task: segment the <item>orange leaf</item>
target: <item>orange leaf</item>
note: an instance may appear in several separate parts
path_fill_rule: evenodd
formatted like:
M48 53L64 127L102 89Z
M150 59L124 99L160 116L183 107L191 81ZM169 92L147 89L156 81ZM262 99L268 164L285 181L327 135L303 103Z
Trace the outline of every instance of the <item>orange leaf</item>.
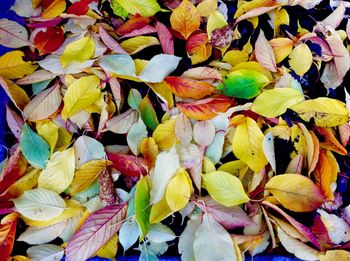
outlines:
M224 96L219 96L221 97L203 99L193 102L179 104L177 105L180 111L184 113L187 117L198 120L205 120L210 119L214 117L219 113L221 113L226 112L229 107L233 104L233 100L230 99Z
M9 257L11 253L13 248L16 231L16 228L18 213L14 212L6 216L1 220L0 229L0 254L1 252L0 260L7 260Z
M321 150L318 162L314 171L314 174L316 179L316 183L321 189L324 195L330 200L334 200L334 196L332 188L333 184L334 183L335 183L337 179L337 175L339 171L339 167L337 162L334 156L331 151L327 150Z
M170 20L172 28L177 31L186 39L195 31L199 29L200 23L200 15L198 11L194 5L188 0L183 0L181 4L175 9L173 11L170 17Z
M174 76L170 76L165 78L166 83L167 81L167 86L170 90L172 92L177 96L183 98L189 98L200 99L211 94L215 92L215 88L210 84L206 82L193 80L181 77Z
M211 56L212 50L212 46L209 42L208 35L205 33L200 33L195 35L194 35L189 38L186 44L186 49L191 58L192 64L197 64L206 60Z
M62 13L63 13L66 8L66 1L64 0L43 0L43 11L41 15L42 18L49 19L54 18L58 16Z
M316 130L318 134L322 136L324 141L322 142L320 142L320 148L322 148L330 150L335 152L341 155L345 155L347 154L347 150L341 145L334 135L334 134L330 128L318 127L316 127Z
M115 32L119 35L124 35L129 33L135 30L140 29L149 24L150 20L150 18L148 17L143 17L138 14L137 14L133 16L123 24L116 29Z

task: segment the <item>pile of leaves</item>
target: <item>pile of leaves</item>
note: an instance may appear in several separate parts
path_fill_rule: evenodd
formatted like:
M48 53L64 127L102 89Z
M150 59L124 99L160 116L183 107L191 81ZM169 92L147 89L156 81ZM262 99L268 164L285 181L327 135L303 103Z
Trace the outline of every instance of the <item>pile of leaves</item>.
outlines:
M181 255L182 260L243 260L246 253L253 256L260 253L289 253L304 260L349 260L350 236L350 195L348 185L350 162L348 154L350 133L349 59L350 41L349 3L335 0L254 0L250 1L194 0L104 0L16 0L0 18L0 45L13 49L0 57L0 83L9 100L6 110L8 156L0 165L0 260L59 260L65 255L66 260L78 261L97 256L114 259L116 255L138 254L141 260L157 260L160 255Z

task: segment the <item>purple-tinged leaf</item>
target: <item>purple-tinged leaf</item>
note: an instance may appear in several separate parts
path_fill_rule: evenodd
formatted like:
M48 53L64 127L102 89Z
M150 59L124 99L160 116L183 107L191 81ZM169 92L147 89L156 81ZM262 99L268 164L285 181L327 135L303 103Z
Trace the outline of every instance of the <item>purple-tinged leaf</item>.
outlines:
M174 46L173 37L172 35L165 25L159 22L156 23L156 28L158 35L159 40L161 44L163 51L165 54L169 54L174 55Z
M106 45L108 48L117 53L127 54L127 52L120 46L118 42L109 35L105 30L102 25L100 25L99 32L100 36L102 40Z
M127 203L122 204L109 206L92 213L87 219L78 231L76 232L68 243L66 250L66 261L72 261L85 260L93 255L98 249L109 241L119 230L126 216L127 210Z
M6 107L6 117L7 123L10 129L14 135L18 140L20 139L20 135L24 124L24 121L16 112L12 110L7 106Z
M126 34L119 38L119 39L123 39L125 38L139 36L147 34L149 34L157 32L157 30L153 27L149 25L145 25L145 26L139 29L136 29L131 32Z
M255 45L255 55L258 62L266 69L272 72L276 72L277 71L276 60L274 52L270 44L266 38L264 32L261 30Z

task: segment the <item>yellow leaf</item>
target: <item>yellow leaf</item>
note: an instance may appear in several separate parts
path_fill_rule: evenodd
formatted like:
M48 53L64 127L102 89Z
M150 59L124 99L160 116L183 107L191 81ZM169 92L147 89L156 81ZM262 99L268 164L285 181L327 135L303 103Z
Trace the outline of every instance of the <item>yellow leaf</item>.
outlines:
M174 146L173 145L177 143L177 140L175 134L175 119L171 119L169 120L168 120L163 123L159 124L153 133L152 138L153 136L153 138L157 144L160 150L167 150Z
M283 25L288 25L290 21L288 13L285 9L281 8L282 9L276 9L276 13L275 20L274 33L275 37L280 34L281 31L280 26Z
M223 28L224 27L227 25L227 22L223 15L218 11L214 11L214 12L210 14L208 19L207 26L207 32L209 40L211 39L211 35L214 30Z
M24 55L25 54L21 51L12 51L7 53L0 57L0 76L9 79L19 78L23 78L24 76L32 73L36 70L38 66L34 65L30 62L25 62L21 59Z
M41 15L42 18L47 19L51 19L56 17L63 13L66 8L66 1L64 0L54 0L49 6L45 7Z
M286 208L293 211L298 212L303 212L312 211L317 208L321 206L324 202L322 193L318 187L308 178L299 174L283 174L271 178L265 186L265 189L272 193L275 198Z
M313 61L313 57L311 52L309 48L306 44L301 44L299 45L293 49L289 55L289 64L292 70L293 69L298 76L302 76L309 70L311 66Z
M264 74L271 82L273 79L271 72L267 70L263 67L257 62L253 61L248 61L250 62L246 62L240 63L234 66L231 70L232 71L236 71L241 69L245 69L259 72L263 74Z
M245 191L240 180L236 177L226 172L222 171L215 171L202 176L203 180L203 184L210 195L213 199L224 206L229 207L235 206L249 201L250 200Z
M200 15L200 16L205 17L209 16L209 15L217 9L218 1L216 0L204 0L197 5L197 9Z
M167 203L171 210L175 212L180 210L184 208L187 204L190 198L193 189L191 180L188 174L185 169L181 168L177 171L177 172L175 176L172 178L168 184L166 191L166 197Z
M57 152L53 154L48 162L46 167L41 173L38 182L38 187L47 189L52 190L58 193L58 194L64 191L71 183L73 179L74 175L75 163L75 159L74 148L70 148L62 152Z
M125 10L131 14L136 15L134 14L139 14L144 17L152 16L156 13L162 9L160 7L156 0L113 0L113 2L116 2L120 4Z
M84 37L67 45L64 50L62 54L59 58L63 68L64 68L69 64L76 61L79 62L83 62L89 59L94 55L95 49L95 44L92 38L90 37Z
M172 92L171 92L169 87L167 87L168 83L165 81L160 82L162 83L147 83L147 84L157 95L160 99L166 103L169 108L170 109L174 107L174 101Z
M291 39L287 38L276 38L269 41L269 42L271 45L275 54L276 59L276 63L280 63L282 61L291 53L293 46L294 42Z
M46 121L44 122L39 122L36 127L39 135L43 137L48 143L50 147L50 151L52 155L58 139L58 133L59 127L51 121Z
M325 254L324 256L323 254L319 255L319 257L320 261L349 261L350 259L350 254L348 251L344 250L328 250Z
M152 36L137 36L135 37L134 37L124 41L120 44L123 49L130 54L134 54L150 46L157 45L159 45L160 44L157 38Z
M38 179L41 169L33 169L30 171L10 186L6 192L6 196L8 196L12 198L17 198L27 190L29 190L33 188L37 185Z
M225 62L229 63L231 66L235 66L244 62L247 62L249 58L249 53L244 50L232 50L230 51L229 51L224 55L222 60Z
M327 150L321 150L319 156L317 164L315 169L314 170L314 174L316 179L316 183L321 189L326 198L330 200L334 200L334 189L335 189L334 185L337 179L338 174L339 170L339 166L334 156L331 151Z
M251 110L265 117L273 118L278 116L286 112L287 108L300 102L304 100L304 95L300 93L300 91L290 88L276 88L271 90L267 90L260 94L254 101Z
M10 80L7 79L3 79L0 75L0 84L9 97L18 109L23 111L25 107L30 101L30 100L26 92L19 86L14 83ZM0 72L1 74L1 70L0 68Z
M298 114L304 121L309 122L312 120L314 120L316 126L325 127L333 127L341 125L346 123L349 119L349 113L344 103L338 100L333 99L325 97L315 99L311 100L307 100L292 106L290 108Z
M118 234L117 234L114 236L105 244L93 255L95 255L102 258L108 258L106 259L116 260L115 258L118 248Z
M164 196L161 200L153 205L152 206L150 216L150 224L158 223L173 213L173 212L170 208L167 203L166 197Z
M147 162L149 169L152 169L155 165L156 159L159 153L158 152L158 147L155 141L152 137L147 137L149 138L144 138L141 143L141 146L140 150L144 157Z
M248 117L245 117L236 128L232 143L233 152L237 158L241 160L249 166L253 171L258 172L265 166L268 162L264 154L262 143L263 143L264 136L257 123L252 119Z
M236 161L231 161L224 164L219 167L218 170L221 171L227 172L233 175L238 176L239 176L242 171L246 171L247 170L247 166L243 161L239 160L234 160Z
M177 31L186 39L195 31L199 29L200 25L200 15L198 11L194 5L188 0L183 0L179 6L173 10L172 15L171 13L170 19L171 27L175 30Z
M97 76L93 75L94 76L89 76L83 77L77 80L69 86L67 91L64 97L64 106L62 112L62 116L65 120L81 110L87 107L97 101L100 96L100 90L99 88L100 80Z
M72 195L74 195L79 192L82 191L88 187L98 176L101 171L107 167L108 161L104 160L93 160L85 163L77 170L74 176L74 178L71 184L70 193Z

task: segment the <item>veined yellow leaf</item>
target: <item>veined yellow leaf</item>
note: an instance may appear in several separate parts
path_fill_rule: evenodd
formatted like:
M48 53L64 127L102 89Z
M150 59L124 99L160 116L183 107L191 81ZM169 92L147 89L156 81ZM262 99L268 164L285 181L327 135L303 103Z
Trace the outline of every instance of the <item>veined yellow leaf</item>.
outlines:
M263 149L263 142L264 136L257 123L253 119L246 117L241 121L237 127L233 138L232 143L233 152L237 158L241 160L249 166L253 170L258 173L268 162L265 156Z
M173 212L178 211L184 208L187 204L193 190L191 179L185 169L181 168L177 171L177 172L175 176L172 178L168 184L166 191L166 200L168 205Z
M166 198L166 196L164 196L161 200L152 206L150 216L150 224L158 223L173 213L173 212L168 205Z
M292 88L277 88L265 91L257 97L254 101L251 110L265 117L276 117L286 112L287 108L296 104L304 100L304 95L299 92L299 91Z
M66 8L66 1L64 0L53 0L48 6L44 6L44 9L41 15L42 18L47 19L51 19L56 17L60 15Z
M117 250L118 250L118 234L117 234L114 236L105 244L95 253L96 256L113 260L117 260L115 258Z
M309 70L311 66L313 61L313 57L311 52L309 48L306 44L301 44L299 45L293 49L289 55L289 64L290 66L295 72L297 75L302 76Z
M109 162L105 160L93 160L85 163L77 170L74 176L74 178L71 184L70 193L72 195L74 195L79 192L82 191L88 187L98 176L101 171L106 167Z
M38 66L33 64L30 62L24 62L22 58L25 54L21 51L19 51L15 50L17 51L12 51L7 53L0 57L0 76L9 79L21 78L26 75L33 73L37 68Z
M344 103L338 100L333 99L325 97L321 97L316 99L311 100L307 100L292 106L290 108L298 114L303 120L308 122L314 120L316 126L325 127L333 127L341 125L345 123L349 120L349 113Z
M223 28L224 27L227 25L227 22L223 15L218 11L213 11L209 16L207 24L207 32L209 40L211 39L211 35L214 30Z
M175 119L169 119L163 123L159 124L155 130L152 136L158 146L161 150L165 150L170 149L173 145L177 143L177 140L175 134Z
M206 189L209 193L212 198L219 203L227 207L235 206L249 201L249 198L243 188L241 181L235 176L223 171L215 171L202 176L203 180L203 184Z
M137 36L135 37L134 37L124 41L120 44L123 49L130 54L134 54L150 46L157 45L159 45L160 44L157 38L152 36Z
M79 111L87 107L97 101L100 96L100 91L99 87L100 81L97 76L93 75L94 76L89 76L83 77L77 80L69 86L67 91L64 97L64 106L62 112L62 116L65 120Z
M175 30L177 31L186 39L195 31L200 28L200 15L198 11L191 1L187 0L183 0L179 6L173 10L172 15L171 13L170 19L171 27Z
M38 182L38 187L52 190L58 193L58 194L64 191L71 183L73 179L74 175L75 163L75 159L74 148L70 148L62 152L57 152L53 154L48 162L46 167L41 173Z
M59 127L51 121L46 121L44 122L38 122L36 127L37 127L38 134L44 138L48 143L50 147L50 151L52 155L58 139L58 135Z
M11 100L19 110L23 110L30 101L30 100L27 94L21 87L14 83L10 80L6 79L3 79L0 75L0 84Z
M74 61L83 62L89 59L94 55L95 49L95 44L92 38L90 37L84 37L67 45L64 50L62 54L59 58L63 68L67 67L67 65Z
M317 208L321 206L324 202L323 196L321 190L308 178L299 174L282 174L284 175L279 175L272 178L266 183L265 188L272 193L275 198L286 208L293 211L298 212L303 212L312 211Z
M136 15L134 14L139 14L144 17L152 16L156 13L161 10L161 8L157 2L156 0L114 0L111 2L116 2L125 9L125 10L131 14Z

